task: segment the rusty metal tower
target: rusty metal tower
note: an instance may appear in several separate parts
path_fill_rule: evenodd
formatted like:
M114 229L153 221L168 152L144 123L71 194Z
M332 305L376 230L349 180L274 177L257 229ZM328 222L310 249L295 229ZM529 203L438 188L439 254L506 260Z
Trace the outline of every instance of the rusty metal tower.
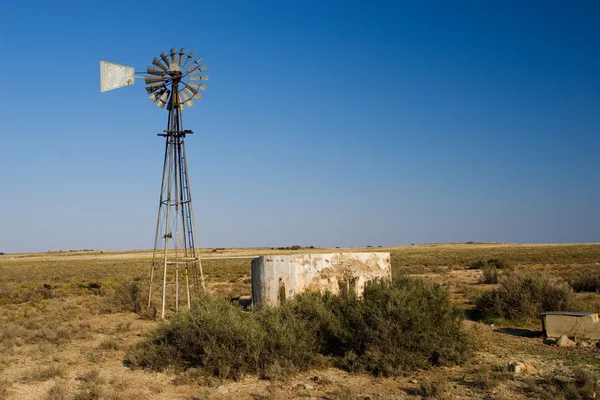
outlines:
M168 112L167 129L157 135L165 138L165 148L159 204L149 288L148 307L153 306L154 283L162 271L162 285L161 318L165 317L168 288L174 287L174 309L179 311L181 294L180 281L185 283L185 300L187 307L191 308L192 298L197 297L201 290L205 290L204 276L199 256L185 146L186 135L193 134L191 130L183 129L182 112L185 106L192 106L206 88L201 82L209 78L203 74L207 67L199 65L203 57L195 57L193 51L189 53L183 48L179 51L172 47L170 53L162 52L159 58L155 57L144 73L137 74L132 67L100 61L102 92L133 84L135 78L143 78L146 84L145 88L152 101L161 108L166 108Z

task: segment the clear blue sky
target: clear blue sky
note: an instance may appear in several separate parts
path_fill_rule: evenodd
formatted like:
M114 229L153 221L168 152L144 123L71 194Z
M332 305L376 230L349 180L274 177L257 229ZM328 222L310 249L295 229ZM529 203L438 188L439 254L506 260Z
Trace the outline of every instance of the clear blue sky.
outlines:
M148 99L142 83L106 93L99 92L99 59L145 68L158 53L176 46L191 49L204 56L210 79L205 97L184 113L184 126L196 132L186 141L199 240L202 247L309 245L322 246L397 245L430 242L492 241L513 242L600 242L600 3L596 1L441 1L338 1L280 1L109 2L15 1L3 4L0 20L0 172L0 251L13 252L70 249L125 249L152 248L162 165L163 139L155 135L165 128L167 115Z

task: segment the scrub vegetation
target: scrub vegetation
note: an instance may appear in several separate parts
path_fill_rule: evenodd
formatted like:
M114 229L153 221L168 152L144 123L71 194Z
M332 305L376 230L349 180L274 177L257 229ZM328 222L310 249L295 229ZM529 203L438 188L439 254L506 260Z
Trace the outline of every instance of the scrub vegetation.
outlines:
M191 313L179 314L152 332L147 340L136 346L127 357L132 365L159 370L172 366L182 369L199 368L207 374L223 378L239 379L250 372L266 378L279 377L326 364L334 365L350 371L366 371L379 376L393 376L420 368L455 365L467 360L470 346L466 336L461 330L462 312L451 305L446 291L437 284L417 278L403 278L392 284L375 283L366 288L363 300L355 296L308 293L298 296L277 308L269 308L245 313L240 307L222 300L203 298Z
M569 311L574 302L573 290L569 284L562 280L548 277L538 272L519 271L509 273L503 276L498 287L482 295L477 301L476 305L483 318L489 321L499 318L518 323L522 323L528 320L540 318L542 311Z

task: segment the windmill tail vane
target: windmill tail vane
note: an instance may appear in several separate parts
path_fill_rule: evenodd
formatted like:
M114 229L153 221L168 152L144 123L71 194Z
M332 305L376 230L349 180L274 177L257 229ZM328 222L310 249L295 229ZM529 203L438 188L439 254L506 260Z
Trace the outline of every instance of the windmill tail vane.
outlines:
M133 67L104 61L100 61L100 76L101 92L107 91L135 84L135 79L144 79L146 91L151 101L161 108L168 110L167 129L157 135L165 138L165 147L159 203L149 287L148 304L149 309L155 304L154 284L162 271L161 318L165 318L168 303L175 312L179 311L181 296L190 310L193 299L206 290L200 258L196 232L185 147L185 136L194 132L183 128L182 112L186 106L190 107L202 97L201 91L206 90L206 86L201 82L209 79L203 73L207 68L201 64L202 57L195 56L193 51L187 53L185 47L178 50L173 48L168 52L163 52L152 60L145 73L136 73ZM180 281L184 283L185 293L180 293Z

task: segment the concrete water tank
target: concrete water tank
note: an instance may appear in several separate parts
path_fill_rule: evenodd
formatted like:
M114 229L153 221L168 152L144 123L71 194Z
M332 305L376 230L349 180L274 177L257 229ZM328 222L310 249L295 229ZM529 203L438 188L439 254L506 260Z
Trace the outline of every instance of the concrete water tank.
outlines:
M252 301L256 307L278 305L298 293L308 290L330 291L335 294L345 290L352 291L357 295L361 296L367 283L377 279L391 279L390 252L364 252L362 253L341 253L261 256L252 260Z

